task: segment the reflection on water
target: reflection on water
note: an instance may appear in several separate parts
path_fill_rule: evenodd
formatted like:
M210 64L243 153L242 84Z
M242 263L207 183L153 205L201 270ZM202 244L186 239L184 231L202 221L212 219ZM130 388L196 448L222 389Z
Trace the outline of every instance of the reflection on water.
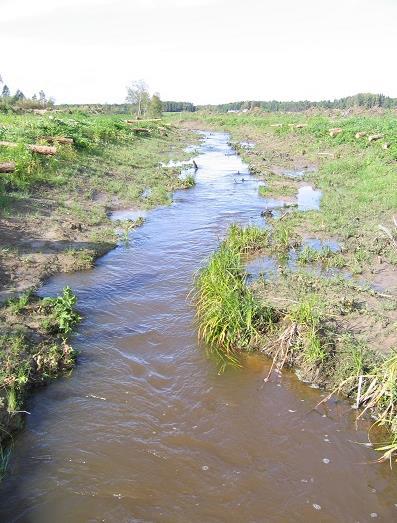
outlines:
M54 293L67 283L77 291L81 311L85 318L72 342L80 352L79 364L71 376L33 394L26 430L17 437L9 475L0 488L2 522L54 523L123 522L209 523L274 522L367 522L375 512L383 522L396 520L397 484L394 471L385 466L368 465L377 454L355 441L366 441L366 426L356 432L349 405L343 402L329 405L323 411L315 408L322 394L297 381L288 371L265 383L269 362L259 356L248 356L244 368L218 375L215 363L206 358L204 349L197 346L193 309L187 297L195 270L216 247L231 222L264 224L260 214L264 205L256 183L233 183L237 172L249 178L248 169L227 145L229 136L221 133L205 134L198 159L197 184L192 190L176 192L173 205L149 213L143 226L132 233L130 247L121 246L100 259L94 271L54 277L41 292Z
M314 187L307 185L309 186L303 186L299 188L297 197L298 205L298 210L304 211L315 210L319 210L322 194L322 192L313 188Z

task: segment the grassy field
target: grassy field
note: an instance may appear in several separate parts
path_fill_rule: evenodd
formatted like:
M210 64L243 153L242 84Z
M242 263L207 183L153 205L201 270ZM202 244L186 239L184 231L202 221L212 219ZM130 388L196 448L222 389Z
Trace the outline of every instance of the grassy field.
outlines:
M263 198L266 240L259 247L254 237L251 246L255 253L277 269L261 273L252 285L247 286L244 266L251 258L246 253L230 248L233 230L200 274L197 281L197 294L199 333L218 356L223 367L226 362L237 364L241 350L260 350L273 358L273 367L280 369L286 364L294 367L301 378L349 396L363 408L360 415L370 409L376 414L378 424L384 425L397 434L397 383L395 379L397 338L397 226L394 218L397 214L397 117L393 112L380 115L343 116L339 114L325 115L285 114L199 114L174 116L181 126L225 130L230 133L232 144L250 167L251 171L263 184L258 190ZM319 209L303 210L299 207L298 192L307 185L323 192ZM397 452L397 435L390 442L379 445L388 459ZM265 211L269 199L280 201L280 207L274 211ZM264 311L271 320L264 323L257 311ZM239 233L248 238L257 234L248 229Z
M44 114L0 114L0 164L9 163L15 166L14 171L0 173L0 325L0 442L8 438L20 425L26 394L33 387L72 369L76 355L68 343L68 337L79 318L75 310L75 299L72 291L67 289L57 298L39 299L33 292L47 276L62 271L84 270L92 267L97 257L127 239L132 230L143 223L142 218L115 222L110 220L110 211L120 209L146 209L171 203L173 190L191 187L195 182L193 177L181 177L181 168L167 166L169 162L190 158L184 148L198 140L195 136L161 120L127 122L125 115L87 115L81 112L48 111ZM54 154L48 155L32 152L31 145L57 148ZM8 451L0 451L0 473L6 466Z

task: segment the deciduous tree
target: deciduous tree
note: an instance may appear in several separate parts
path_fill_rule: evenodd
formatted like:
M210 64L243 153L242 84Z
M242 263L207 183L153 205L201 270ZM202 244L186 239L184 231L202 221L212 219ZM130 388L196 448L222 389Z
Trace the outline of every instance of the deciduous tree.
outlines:
M150 101L149 108L149 115L154 118L160 118L162 115L162 104L159 93L154 93Z
M143 80L139 80L131 83L131 85L127 87L127 94L126 101L134 106L136 111L137 117L139 118L146 113L149 103L150 97L147 84Z

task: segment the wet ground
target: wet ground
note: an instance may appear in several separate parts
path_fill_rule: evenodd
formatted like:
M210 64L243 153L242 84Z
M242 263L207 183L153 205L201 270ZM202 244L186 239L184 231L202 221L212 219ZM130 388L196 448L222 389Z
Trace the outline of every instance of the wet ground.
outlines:
M356 522L397 520L397 476L388 466L369 463L379 456L367 445L366 424L356 429L350 405L342 401L316 409L322 393L300 382L288 371L264 383L270 363L259 356L246 357L244 368L218 375L216 365L197 344L193 308L187 297L194 274L206 256L215 249L230 223L265 223L260 214L268 202L258 194L258 184L229 146L227 133L205 133L197 163L197 187L176 193L173 205L146 214L144 225L132 233L130 244L120 246L102 258L93 271L54 277L42 290L43 294L55 293L66 284L72 286L78 295L80 309L85 318L72 342L80 352L79 364L70 378L62 379L32 395L26 429L16 440L9 474L0 487L0 522L54 523L119 522L215 523L266 522ZM237 175L249 179L251 183L236 183Z

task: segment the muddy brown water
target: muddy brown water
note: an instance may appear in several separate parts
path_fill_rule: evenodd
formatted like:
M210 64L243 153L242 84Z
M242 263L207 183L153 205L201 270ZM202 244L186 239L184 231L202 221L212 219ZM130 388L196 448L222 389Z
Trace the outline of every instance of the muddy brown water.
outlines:
M277 522L332 522L397 521L397 474L387 466L368 463L379 456L369 447L357 444L367 442L366 425L356 428L350 406L343 401L313 410L323 394L298 381L292 373L286 372L264 383L269 363L259 356L248 357L243 368L218 375L216 366L197 344L193 308L186 298L192 284L193 274L207 255L214 250L230 222L259 222L265 200L257 196L257 182L248 175L247 168L228 146L228 135L221 133L206 134L198 158L197 187L176 193L172 206L149 212L145 225L133 233L130 246L120 246L101 259L94 271L54 277L41 292L54 293L67 284L76 290L84 320L72 342L80 352L79 364L72 375L34 393L30 402L26 429L17 437L8 476L0 486L0 521L37 523L134 522L200 523Z

